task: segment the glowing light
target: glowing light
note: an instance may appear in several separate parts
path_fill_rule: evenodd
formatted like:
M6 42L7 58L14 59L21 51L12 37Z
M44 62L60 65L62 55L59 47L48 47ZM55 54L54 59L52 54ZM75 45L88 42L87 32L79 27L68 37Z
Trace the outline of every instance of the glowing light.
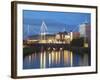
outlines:
M48 40L49 43L52 43L52 40Z
M51 54L49 52L49 68L51 64Z
M31 55L29 55L29 63L31 63Z
M68 64L69 58L69 51L65 50L64 51L64 65Z
M47 67L46 66L46 53L45 51L43 56L44 58L43 64L43 68Z
M63 48L60 48L60 50L63 50Z
M52 60L52 65L54 62L54 58L55 60L54 54L55 54L53 50L51 54Z
M42 56L43 56L41 52L40 55L40 68L43 68L43 60Z
M56 48L53 48L53 50L56 50Z
M73 54L74 53L70 52L70 60L71 64L70 62L72 68L73 64Z

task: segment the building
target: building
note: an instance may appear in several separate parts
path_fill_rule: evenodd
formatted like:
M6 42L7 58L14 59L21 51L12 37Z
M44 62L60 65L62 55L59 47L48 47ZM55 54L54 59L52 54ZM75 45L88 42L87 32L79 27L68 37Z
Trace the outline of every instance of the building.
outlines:
M68 34L65 30L64 32L60 32L56 34L56 41L59 43L70 43L70 35L68 35Z
M78 32L69 32L68 34L70 37L70 41L73 41L71 40L76 39L80 37L80 33Z
M86 37L90 38L91 30L90 32L91 28L90 25L88 23L84 23L80 25L79 28L80 37Z
M91 43L90 39L91 41L91 29L90 24L86 23L84 23L79 26L80 37L83 37L84 39L85 45L86 47L90 46L90 41Z

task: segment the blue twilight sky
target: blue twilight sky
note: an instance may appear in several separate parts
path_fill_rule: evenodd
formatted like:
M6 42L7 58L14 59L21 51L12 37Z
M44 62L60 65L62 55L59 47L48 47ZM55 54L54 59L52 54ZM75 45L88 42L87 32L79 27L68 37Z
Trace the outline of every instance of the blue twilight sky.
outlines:
M91 14L89 13L83 13L67 12L59 12L43 11L39 11L27 10L23 10L23 26L24 24L23 29L23 37L26 38L29 36L33 35L40 34L40 28L43 21L44 21L47 27L47 32L51 34L64 31L70 32L71 31L78 32L79 28L79 25L85 22L89 23L90 25L91 21Z

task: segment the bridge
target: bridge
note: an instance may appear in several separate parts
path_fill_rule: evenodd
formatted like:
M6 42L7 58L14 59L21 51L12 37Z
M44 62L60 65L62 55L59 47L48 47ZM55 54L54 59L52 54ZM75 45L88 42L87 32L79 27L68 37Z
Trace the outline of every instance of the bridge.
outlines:
M36 43L32 44L27 44L27 46L28 46L36 50L36 49L41 50L41 49L48 50L59 50L63 49L64 50L70 48L70 44L64 44L52 43Z
M84 47L80 47L72 46L69 44L59 44L49 43L51 44L47 43L36 43L32 44L27 44L26 47L23 48L23 50L24 56L30 54L35 53L33 52L38 53L46 51L48 52L57 51L62 51L67 50L72 51L79 54L81 53L82 54L86 53L89 54L90 52L90 48L86 47L88 48Z

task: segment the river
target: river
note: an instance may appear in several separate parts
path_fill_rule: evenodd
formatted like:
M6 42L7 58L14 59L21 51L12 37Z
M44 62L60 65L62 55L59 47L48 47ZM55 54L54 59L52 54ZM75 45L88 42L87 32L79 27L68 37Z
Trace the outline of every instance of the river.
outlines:
M87 53L80 53L74 52L67 50L63 50L55 51L57 50L54 50L50 51L42 51L38 53L32 53L23 57L23 69L37 69L50 68L65 67L70 67L85 66L90 66L90 55Z

